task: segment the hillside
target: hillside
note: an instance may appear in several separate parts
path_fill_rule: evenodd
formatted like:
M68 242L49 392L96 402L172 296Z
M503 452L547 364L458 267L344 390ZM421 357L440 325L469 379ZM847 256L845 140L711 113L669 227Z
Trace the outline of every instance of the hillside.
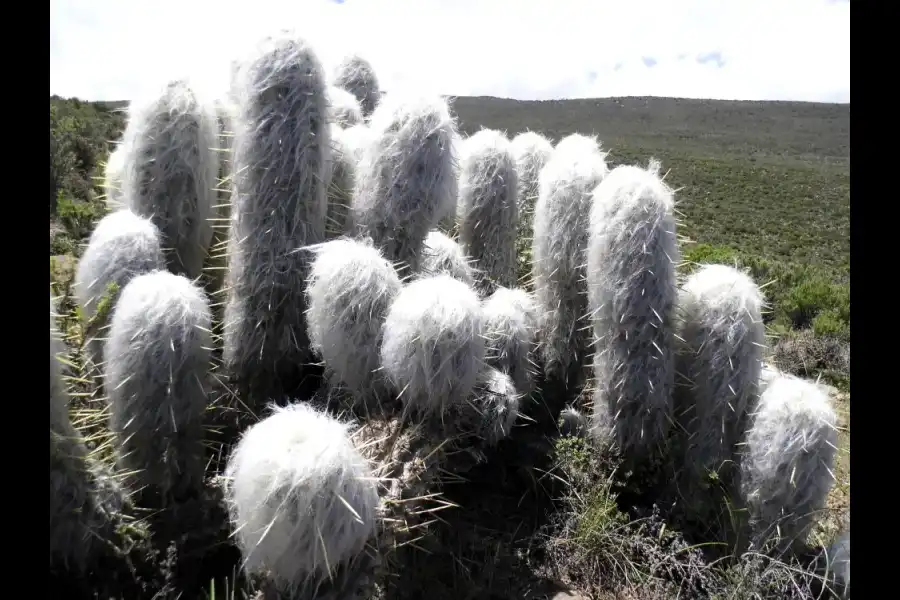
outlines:
M829 384L840 416L840 450L835 460L835 484L815 535L817 543L827 544L843 526L842 518L849 508L850 244L849 105L784 102L741 102L640 97L555 101L519 101L488 97L459 97L452 102L462 133L470 135L482 127L505 130L510 138L526 129L541 132L554 142L571 133L595 134L609 153L610 166L660 159L667 183L677 190L683 258L682 275L703 261L735 264L748 269L770 302L765 317L772 361L788 372L810 378L820 377ZM607 568L612 579L634 577L636 565L599 565L562 547L571 540L591 550L587 555L609 552L611 562L636 560L666 571L666 578L712 589L713 568L692 557L697 548L674 535L656 513L641 516L625 527L609 486L585 485L572 522L550 523L562 538L558 552L528 523L542 521L550 512L545 501L559 490L548 471L586 462L584 448L559 446L545 474L519 467L527 462L521 455L503 455L497 465L470 473L475 485L457 485L447 497L470 510L440 513L451 523L447 554L419 558L399 575L412 598L425 589L432 598L507 598L510 588L523 592L530 583L520 577L522 567L543 578L606 587L596 574ZM50 261L52 294L69 295L74 264L95 220L106 212L100 181L110 145L122 130L127 102L92 103L51 97ZM754 584L751 566L739 565L722 576L734 584L734 598L741 590L761 598L779 597L776 582L760 577ZM525 282L530 262L530 240L522 239L519 248L520 274ZM647 589L629 597L627 590L609 598L649 597ZM489 520L467 520L466 514L489 516Z

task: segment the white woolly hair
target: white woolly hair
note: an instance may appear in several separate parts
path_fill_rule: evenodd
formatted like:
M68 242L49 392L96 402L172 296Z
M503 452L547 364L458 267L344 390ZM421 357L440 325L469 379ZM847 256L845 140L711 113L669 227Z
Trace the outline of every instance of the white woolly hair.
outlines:
M588 300L594 335L594 420L599 429L611 424L613 439L625 454L636 459L663 448L672 420L674 380L674 311L677 295L675 264L679 261L673 192L654 171L632 166L620 166L608 174L594 192L587 263Z
M376 74L370 62L359 55L351 55L346 57L337 65L333 77L333 85L348 91L357 99L364 117L368 118L375 110L381 99L381 92Z
M479 273L476 289L483 295L489 295L497 286L512 287L517 283L516 237L518 218L516 165L508 138L502 131L482 129L464 141L463 159L460 164L460 178L458 207L459 239L464 251L475 260Z
M687 278L678 296L677 317L678 338L676 360L676 370L687 382L675 389L675 415L688 439L685 450L684 464L692 479L703 478L708 471L715 471L722 477L741 461L737 446L743 441L751 413L755 411L765 338L765 329L761 314L764 304L764 298L759 288L748 275L730 266L712 264L702 266Z
M358 124L343 129L342 134L342 141L352 157L356 166L361 160L366 147L375 142L378 138L377 134L368 125L362 124Z
M472 265L472 259L465 255L464 251L458 243L442 232L433 229L426 238L420 266L421 274L426 277L442 274L447 274L470 286L474 285L475 277Z
M781 548L805 543L818 511L824 508L827 496L834 482L833 465L837 447L837 417L826 390L814 383L790 375L774 378L760 398L759 405L746 439L746 454L743 459L741 486L750 517L750 524L755 543L759 548L776 537Z
M201 492L205 470L203 440L204 415L208 405L211 335L210 309L203 290L185 277L162 270L133 278L122 290L111 320L104 376L110 403L110 428L118 439L119 462L126 470L133 471L137 482L168 497Z
M582 378L581 372L588 356L590 335L585 323L581 319L587 312L585 270L592 191L602 180L607 171L606 163L599 152L555 152L539 175L539 195L534 214L532 249L532 267L535 290L535 298L540 317L541 342L539 352L546 375L568 382L570 386L578 386Z
M511 148L516 164L518 179L517 201L519 208L519 221L531 220L533 207L537 200L539 189L539 173L549 160L554 150L550 141L542 135L533 131L525 131L515 136L511 141Z
M123 209L124 205L122 194L122 177L127 151L123 138L116 142L107 159L104 169L104 175L103 188L106 196L104 201L108 207L113 210Z
M135 276L164 268L165 264L161 247L159 230L150 220L136 215L126 208L106 215L97 224L89 239L88 245L79 261L74 281L74 291L85 320L90 320L95 316L98 304L106 295L109 284L114 283L121 289ZM97 364L102 361L103 340L101 336L92 334L87 338L85 351L89 360ZM104 322L97 324L97 332L105 326Z
M566 407L560 412L559 421L559 427L560 435L567 436L583 437L588 430L588 422L584 415L576 409L572 407Z
M307 318L309 337L313 350L322 357L327 367L352 394L355 402L365 402L367 396L374 395L376 403L382 390L380 363L380 349L384 322L392 302L400 292L402 284L392 265L368 242L337 238L313 249L315 256L311 268L307 290L309 308ZM377 406L366 406L369 412L377 412Z
M237 542L244 557L244 569L251 573L267 573L279 589L290 592L304 586L323 583L341 566L350 562L364 551L367 542L375 533L379 500L376 482L369 465L349 438L350 426L299 402L282 408L274 407L271 415L247 429L230 457L226 470L226 495Z
M522 396L528 396L533 390L535 377L533 355L537 341L537 319L536 306L532 297L526 290L500 287L484 301L483 305L487 363L507 374L511 377L515 387Z
M393 95L385 98L371 117L370 126L378 138L367 144L358 168L351 218L361 234L370 236L390 261L407 266L411 272L417 272L422 249L426 236L455 205L458 188L457 176L458 166L454 153L453 139L456 135L456 125L446 101L439 96L423 97Z
M332 124L331 129L330 175L328 179L327 198L328 204L326 220L326 238L331 239L349 233L348 228L349 215L355 179L357 162L353 155L353 149L346 142L346 132L339 126Z
M462 404L470 394L484 365L485 346L483 336L483 313L477 294L471 287L445 274L416 280L406 285L391 305L384 327L384 336L381 351L381 365L399 392L406 412L426 415L443 414L447 407Z
M225 309L223 360L227 371L239 388L253 388L251 406L281 395L284 387L292 387L310 356L305 320L305 281L311 256L297 249L325 241L325 221L327 212L326 179L331 144L325 76L321 62L311 46L288 30L263 40L236 70L233 91L235 103L234 175L231 228L229 238L228 300Z
M478 435L489 445L495 445L510 435L519 415L519 408L521 395L517 390L512 379L506 374L494 368L486 368L480 373L474 390L472 402L473 406L481 415L481 422Z
M761 395L772 381L779 377L785 375L776 367L764 361L761 367L759 381L757 386L759 395Z
M343 128L365 123L359 102L353 94L342 88L334 86L329 86L327 90L329 105L329 113L331 122Z
M168 84L149 97L137 99L130 104L128 121L124 135L127 140L122 175L122 196L126 206L136 213L152 220L159 230L168 270L194 279L200 275L213 235L219 166L218 120L214 102L205 100L187 80L177 80Z
M607 153L602 150L602 144L596 136L590 136L578 133L574 133L562 138L557 144L554 150L554 155L567 155L576 156L588 154L598 154L603 160L605 166L606 162Z

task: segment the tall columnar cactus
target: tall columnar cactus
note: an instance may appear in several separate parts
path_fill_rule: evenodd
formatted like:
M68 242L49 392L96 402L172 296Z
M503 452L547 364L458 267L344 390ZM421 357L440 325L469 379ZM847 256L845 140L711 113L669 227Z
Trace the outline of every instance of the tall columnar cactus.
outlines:
M791 376L779 376L770 382L762 394L746 440L746 454L742 462L741 489L749 512L751 537L758 550L772 543L780 552L790 547L803 547L818 511L824 508L827 496L834 482L833 464L837 446L837 418L826 391L816 384Z
M383 101L372 116L370 126L378 138L367 144L357 171L352 218L359 234L369 236L391 262L400 263L414 273L418 271L424 240L442 217L453 209L457 192L457 162L454 155L453 139L456 135L456 126L445 100L439 97L409 98L390 96Z
M375 110L381 99L381 93L377 76L370 62L359 55L351 55L344 58L336 68L333 78L333 85L351 93L358 101L364 117L369 118Z
M587 262L588 300L594 335L594 432L603 437L608 433L626 457L637 460L651 456L663 448L672 420L672 396L675 376L673 314L677 294L675 265L679 261L673 191L658 177L658 165L654 162L649 170L633 166L620 166L613 170L595 190L590 219L590 233Z
M447 274L470 286L474 285L475 277L471 259L463 251L459 244L442 232L433 229L426 238L421 260L420 269L422 276L431 276L441 274Z
M570 389L577 389L583 380L589 342L588 321L582 319L587 313L585 274L586 254L592 192L608 171L605 160L598 144L595 140L592 144L572 145L569 151L557 150L540 173L539 196L535 209L532 252L535 298L541 321L539 325L542 339L539 354L546 377L562 382Z
M533 355L537 340L537 317L535 304L531 295L521 289L511 289L500 287L483 304L487 363L509 375L518 393L526 397L532 392L534 385L534 364Z
M203 268L206 289L212 300L214 307L223 306L225 299L222 295L227 267L227 253L226 248L231 210L232 178L232 157L234 135L233 130L232 105L226 100L220 100L215 105L218 129L218 140L216 150L219 157L219 168L216 184L216 196L210 221L213 232ZM220 313L217 318L222 318Z
M331 122L343 128L365 123L359 102L353 94L342 88L334 86L329 86L328 91L330 123Z
M129 118L125 133L126 152L122 174L122 195L126 206L136 213L152 220L160 231L167 267L171 272L193 278L200 275L212 239L219 163L218 121L214 104L201 98L187 81L180 80L169 83L155 95L133 102L129 108Z
M116 296L108 297L109 288L112 283L120 290L135 276L165 267L158 228L149 220L138 216L126 208L103 217L97 224L90 237L87 248L79 261L74 281L75 295L87 322L85 356L87 362L97 366L103 361L103 343L109 311L114 305ZM104 309L98 315L98 308ZM104 299L108 300L104 308Z
M732 267L720 265L705 265L688 277L678 296L677 317L676 371L684 379L675 387L675 415L684 433L683 478L681 489L689 503L697 503L711 496L703 489L713 472L730 492L741 456L739 444L743 442L750 416L755 411L766 331L760 314L765 300L760 290L748 275Z
M97 558L106 548L114 527L114 514L122 508L123 498L118 487L92 464L82 437L72 424L68 413L69 397L63 378L63 371L60 357L65 348L55 324L53 296L50 299L50 399L49 416L50 457L49 470L50 487L49 504L50 530L50 567L60 567L80 575L98 565Z
M111 405L110 428L116 436L120 465L133 475L136 490L140 488L144 506L163 506L199 495L202 490L205 469L203 439L204 414L208 405L208 381L210 365L211 321L209 306L202 290L186 278L162 270L134 278L123 290L111 321L105 377Z
M532 235L532 224L534 208L539 194L539 173L549 160L553 152L553 146L547 138L537 132L527 131L515 136L511 141L511 148L516 164L518 186L517 187L518 217L518 238L530 239Z
M354 157L353 147L346 142L346 131L337 126L331 125L331 174L328 184L327 196L328 206L326 221L326 234L329 239L348 233L348 223L356 171L357 161Z
M479 277L476 286L480 293L486 297L498 287L514 287L517 281L516 264L516 238L518 217L516 164L509 141L503 132L483 128L466 140L460 170L459 200L458 213L459 237L463 250L476 261Z
M124 207L122 196L122 173L125 162L127 151L123 140L119 140L115 144L108 157L104 169L104 175L103 188L106 196L105 201L107 205L115 211Z
M365 547L375 534L379 501L377 485L368 463L354 446L349 426L304 404L293 404L280 409L247 430L229 458L226 473L228 484L226 493L236 538L244 559L243 567L247 572L266 575L276 589L289 598L325 597L312 592L334 591L337 597L351 597L352 589L361 583L366 574Z
M330 150L330 132L324 71L316 54L306 41L287 33L265 39L237 71L233 93L235 97L234 188L229 246L228 299L225 309L224 367L243 402L252 408L291 392L301 383L305 365L311 359L305 324L305 281L310 259L309 253L297 249L324 241L327 205L325 179Z
M402 284L392 265L384 259L379 251L367 243L354 240L339 239L327 242L313 250L316 257L312 264L307 291L309 311L307 318L310 339L313 350L323 358L327 369L339 385L346 388L356 409L367 414L381 414L380 402L388 396L380 365L380 353L383 327L390 305L400 292Z
M439 275L416 280L406 285L391 305L384 326L384 335L381 350L381 364L399 394L406 414L429 416L443 414L447 408L464 403L476 384L478 376L484 366L483 311L476 293L472 288L448 275Z

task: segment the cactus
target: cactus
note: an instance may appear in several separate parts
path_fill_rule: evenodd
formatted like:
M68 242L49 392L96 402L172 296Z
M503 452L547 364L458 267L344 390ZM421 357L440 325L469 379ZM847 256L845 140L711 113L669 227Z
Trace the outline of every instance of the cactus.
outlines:
M566 436L583 437L588 432L589 428L588 421L581 412L573 407L566 407L560 412L559 421L559 432L561 436Z
M744 501L748 509L751 538L756 548L761 549L773 541L779 553L791 547L803 547L817 512L823 508L834 480L833 465L837 444L837 418L826 391L814 383L790 376L780 376L771 381L762 394L748 434L741 472L741 487Z
M332 125L331 130L331 174L328 185L327 194L328 207L326 219L326 237L330 239L343 235L348 232L348 219L352 198L357 162L354 158L352 147L345 142L345 131L339 127Z
M515 136L511 141L511 148L516 164L517 177L518 229L518 239L530 239L532 235L532 224L534 207L539 193L539 173L552 156L553 147L549 140L537 132L527 131Z
M219 336L225 299L223 294L227 265L227 242L231 210L232 176L233 127L232 107L229 102L220 100L215 105L217 115L218 133L217 151L219 156L219 168L216 186L217 196L210 221L213 231L207 255L203 267L204 286L211 300L214 326Z
M541 173L539 197L535 209L532 252L535 299L541 319L539 326L542 338L539 353L546 377L562 382L570 390L578 388L584 378L585 361L590 337L582 318L587 312L585 277L585 264L592 192L607 173L607 167L598 143L583 148L572 147L570 152L556 150Z
M117 485L90 460L84 441L73 425L68 414L69 397L63 378L63 371L59 356L65 349L54 321L54 303L51 295L50 300L50 402L49 413L50 461L49 468L50 490L49 510L50 518L50 566L59 565L77 574L85 573L98 565L98 558L106 549L115 526L114 516L123 507L124 499Z
M850 564L851 560L850 547L850 534L849 528L841 534L835 542L828 547L825 553L827 571L838 585L841 592L840 597L843 600L849 600L850 596L850 585L851 581Z
M223 365L243 402L252 409L293 390L303 381L304 367L310 357L305 322L305 280L310 258L307 252L297 250L324 241L327 205L325 179L330 146L325 79L319 59L307 42L286 33L264 40L253 55L238 69L233 90L235 96L234 189L229 247L228 298L225 310Z
M447 274L470 286L474 285L475 278L470 258L465 255L461 247L452 239L440 231L432 230L426 238L421 260L420 268L422 276L432 276L442 274Z
M106 205L112 210L118 210L124 207L122 195L122 173L127 153L127 149L124 144L124 140L119 140L115 145L108 157L104 169L104 175L103 188L106 196L105 201Z
M755 409L765 333L761 312L764 300L760 290L749 276L732 267L721 265L705 265L691 275L682 287L677 306L678 343L676 347L676 371L687 381L675 389L675 416L685 434L683 464L685 478L681 487L689 503L699 503L710 497L703 487L708 473L713 472L729 493L740 461L739 445L743 441L750 415Z
M511 289L500 287L483 304L487 363L510 376L517 391L523 396L528 396L534 388L534 378L533 355L537 340L537 321L536 308L532 296L522 289Z
M381 350L381 364L400 396L406 414L416 414L425 417L443 414L447 408L464 403L473 389L484 364L483 314L477 295L472 288L448 275L439 275L416 280L406 285L391 305L384 326L384 335Z
M307 318L309 338L314 351L323 358L326 366L340 384L347 388L354 403L367 413L381 413L379 403L387 396L379 365L382 330L390 305L400 292L402 284L393 267L377 249L366 243L353 240L339 239L327 242L314 250L316 258L312 263L307 290L309 311Z
M203 291L186 278L162 270L134 278L122 291L111 321L105 377L111 405L110 428L116 436L120 466L131 472L143 498L164 506L198 496L202 490L204 474L203 420L208 404L208 380L210 365L210 311ZM150 507L145 499L141 504Z
M301 598L321 587L344 588L356 584L366 544L374 536L379 502L377 485L368 463L352 444L350 426L304 404L291 404L284 408L275 408L273 413L247 430L229 458L226 473L226 496L237 541L244 558L243 567L248 573L266 574L277 590L289 597Z
M150 219L159 229L167 266L171 272L193 278L200 275L211 241L219 166L218 147L218 123L214 104L204 101L188 82L179 80L170 83L157 94L131 103L125 135L127 140L122 175L122 195L125 203L134 213Z
M443 216L453 209L457 192L457 170L453 141L456 134L456 125L450 114L446 101L439 97L405 99L392 96L383 101L372 116L370 125L377 138L367 145L357 171L352 218L359 234L369 236L384 253L387 259L417 272L425 238Z
M343 128L349 127L364 123L362 111L360 104L354 95L344 89L334 86L330 86L327 91L329 102L329 121Z
M368 119L374 112L381 99L381 93L378 80L370 62L358 55L351 55L344 58L336 68L333 78L333 85L349 92L355 97L358 102L364 117Z
M353 160L354 166L358 166L361 160L366 147L378 139L377 135L368 125L362 124L358 124L343 129L341 137L343 143Z
M474 430L475 435L490 447L509 437L519 415L520 400L521 396L517 390L510 376L494 368L486 368L480 373L474 391L473 403L476 411L480 416L480 422Z
M601 150L601 143L595 136L591 136L578 133L573 133L562 138L557 144L553 152L554 155L560 154L581 155L586 153L599 152L605 161L607 153Z
M506 134L495 130L482 129L464 141L460 171L458 221L460 242L465 253L476 261L479 273L476 288L483 297L489 295L498 287L514 287L517 281L516 266L516 238L518 217L516 164Z
M676 300L676 264L679 259L675 227L673 193L658 176L658 165L652 162L650 170L632 166L620 166L613 170L596 189L591 213L587 272L589 305L594 335L594 422L599 436L610 425L612 439L626 456L639 461L663 449L672 419L672 396L674 385L674 308Z
M136 215L126 208L103 217L97 224L90 237L88 245L79 261L74 281L75 296L82 311L82 316L89 325L85 334L85 358L87 363L97 366L103 361L103 330L107 322L108 311L101 311L98 315L98 309L112 283L120 290L135 276L164 268L165 264L161 248L159 231L151 221ZM115 305L115 297L109 299L109 309Z

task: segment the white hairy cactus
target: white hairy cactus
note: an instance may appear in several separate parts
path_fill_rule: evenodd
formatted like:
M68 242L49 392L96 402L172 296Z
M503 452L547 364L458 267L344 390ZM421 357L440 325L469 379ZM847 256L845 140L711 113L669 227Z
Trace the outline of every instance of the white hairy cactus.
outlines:
M676 355L676 370L686 381L675 388L675 415L686 437L682 464L687 479L681 490L693 490L695 485L704 481L708 472L714 472L729 487L732 473L740 464L739 445L743 440L751 414L755 411L765 337L765 330L761 313L764 306L764 298L759 288L748 275L732 267L712 264L702 266L687 278L678 296L677 319L678 339Z
M305 367L311 359L305 323L305 281L311 256L302 248L325 241L326 180L330 151L330 131L324 69L310 44L287 30L262 41L237 69L232 90L235 105L234 174L231 228L229 238L228 300L225 309L223 364L244 403L253 408L292 393L304 379Z
M817 512L825 506L827 496L834 482L833 466L837 445L837 418L827 393L820 385L791 376L779 376L769 383L759 400L759 405L748 432L741 472L741 487L750 518L751 536L758 549L774 541L779 549L804 545Z
M569 389L577 389L584 378L583 372L589 348L590 335L582 318L587 314L585 268L592 193L608 171L604 157L597 142L588 145L570 144L570 150L557 148L540 174L538 200L535 207L532 252L535 298L540 317L541 342L539 353L545 373L548 377L564 382Z
M381 342L384 322L391 304L403 286L392 265L370 243L338 238L313 249L315 257L311 267L307 291L309 311L307 317L309 337L313 350L322 357L327 368L341 385L349 391L354 403L362 403L366 413L379 412L378 399L386 395L379 366Z
M346 142L346 132L340 127L332 124L331 131L331 138L330 175L328 184L327 195L328 206L326 220L326 238L331 239L348 233L348 221L352 198L357 162L353 154L353 148Z
M369 118L375 110L381 99L381 93L378 80L371 63L360 55L351 55L344 58L337 66L333 78L333 84L351 93L357 100L365 118Z
M492 446L509 437L519 415L521 394L517 390L510 376L494 368L486 368L479 374L478 381L475 387L472 402L476 411L481 415L480 427L476 428L476 433L488 446Z
M105 201L108 207L112 210L117 210L123 208L124 204L122 198L122 173L124 166L127 149L124 145L124 140L119 140L115 144L108 157L104 169L104 177L103 188L106 196Z
M369 236L390 261L406 266L413 273L419 271L419 262L425 239L441 218L454 209L457 192L457 162L453 153L456 126L446 101L440 97L416 97L388 96L371 117L370 125L377 139L367 144L358 168L353 202L352 219L360 235Z
M675 381L673 312L677 295L675 266L679 259L674 216L674 194L658 175L658 166L654 162L649 170L633 166L620 166L609 173L595 190L591 212L587 264L588 300L594 336L594 431L603 438L607 432L627 457L638 460L663 449L672 419L672 395Z
M421 260L420 271L423 276L432 276L440 274L446 274L457 279L470 286L474 285L475 277L473 268L471 264L472 260L463 251L458 243L442 232L433 229L426 238Z
M272 414L246 430L230 457L226 470L226 496L237 542L244 559L243 567L247 572L265 574L281 592L289 595L302 590L313 590L324 584L340 570L349 566L364 552L367 542L374 536L379 499L376 481L366 460L352 444L349 426L304 404L291 404L284 408L275 408Z
M519 394L526 398L532 391L534 386L533 354L537 341L537 320L536 307L531 295L523 289L500 287L483 302L484 322L484 332L486 340L486 362L510 376Z
M358 124L343 129L341 139L354 162L354 166L358 166L362 158L365 148L376 141L378 137L376 133L368 125L362 124Z
M136 215L126 208L106 215L97 224L89 239L88 245L79 261L74 281L75 296L82 310L83 318L94 324L86 334L85 357L88 362L98 366L103 361L103 341L109 312L95 320L98 306L108 293L110 283L118 286L119 292L134 276L165 268L163 253L161 249L159 229L149 220ZM114 305L116 296L110 298L110 310Z
M539 192L539 176L540 172L549 160L553 152L553 146L547 138L537 132L525 131L515 136L511 141L511 148L516 164L517 175L518 229L518 236L531 238L534 206L537 201Z
M484 365L483 313L478 297L473 289L448 275L439 275L416 280L406 285L391 305L384 327L384 335L381 351L381 365L398 391L406 413L418 413L425 416L443 414L447 407L462 404L470 394Z
M329 111L330 121L335 124L343 128L350 127L355 125L364 123L363 115L359 103L354 95L342 88L330 85L327 91L330 109Z
M202 490L205 471L203 423L208 400L211 340L211 321L210 310L203 290L186 278L166 271L158 271L133 278L123 289L111 320L105 375L105 382L110 401L110 428L116 436L120 466L134 474L134 481L144 493L157 495L162 505L198 496Z
M516 238L518 217L516 164L509 141L504 133L496 130L482 129L465 140L461 158L458 209L459 239L464 252L475 260L479 275L476 287L483 296L489 295L497 286L512 287L516 284Z
M151 220L159 230L167 267L171 272L193 278L199 276L208 253L213 234L219 166L218 120L214 103L204 100L187 81L180 80L169 83L157 92L145 98L140 98L129 105L129 117L124 135L126 139L124 163L122 174L122 197L126 206L134 212Z

